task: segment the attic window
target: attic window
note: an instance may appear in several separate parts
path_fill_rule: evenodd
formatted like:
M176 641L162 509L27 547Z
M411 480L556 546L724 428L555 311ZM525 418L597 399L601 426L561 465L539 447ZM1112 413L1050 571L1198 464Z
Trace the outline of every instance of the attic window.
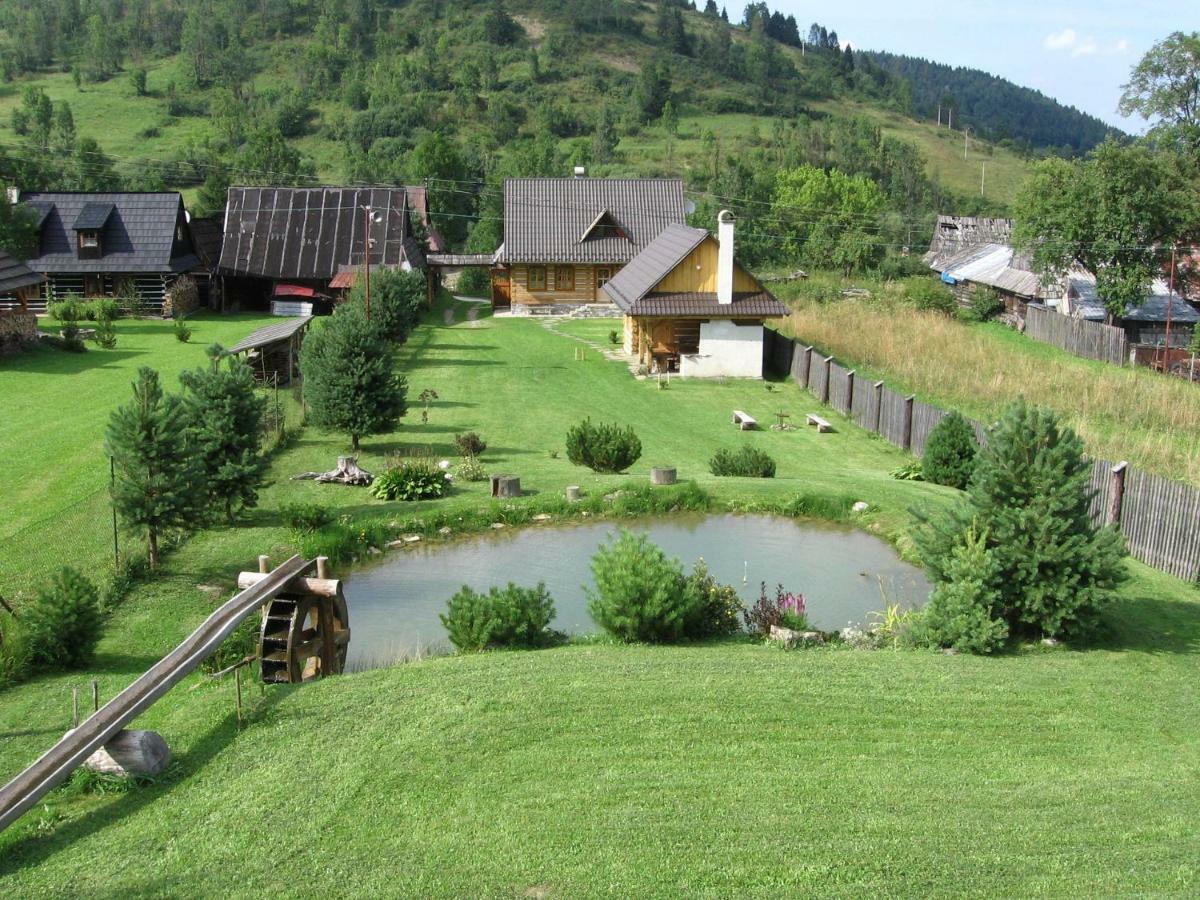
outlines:
M629 239L629 235L624 228L607 209L603 209L585 230L579 241L581 243L592 239L611 238Z
M81 231L79 234L79 245L81 249L98 249L100 245L100 236L98 231Z

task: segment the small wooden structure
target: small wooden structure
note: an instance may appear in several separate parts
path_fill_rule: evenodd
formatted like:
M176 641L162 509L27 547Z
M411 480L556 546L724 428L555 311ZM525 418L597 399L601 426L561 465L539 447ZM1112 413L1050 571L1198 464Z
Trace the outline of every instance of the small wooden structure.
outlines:
M732 417L732 423L738 425L740 430L752 430L756 428L758 423L754 418L744 411L740 410L733 410Z
M814 413L809 413L806 418L808 425L815 426L819 433L831 432L834 430L832 425L826 420L820 416Z
M245 354L258 379L264 381L273 381L278 384L289 383L294 376L304 335L311 321L311 315L285 320L259 329L229 349L231 355Z

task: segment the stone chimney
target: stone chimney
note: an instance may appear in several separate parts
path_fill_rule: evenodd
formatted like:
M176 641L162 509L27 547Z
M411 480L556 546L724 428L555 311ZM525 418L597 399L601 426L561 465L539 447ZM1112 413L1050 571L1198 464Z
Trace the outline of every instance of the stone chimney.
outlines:
M583 166L575 166L573 170L573 174L575 178L582 178L586 176L586 168Z
M734 268L734 243L735 217L729 210L722 210L718 216L718 238L719 244L717 274L717 299L720 304L731 304L733 300Z

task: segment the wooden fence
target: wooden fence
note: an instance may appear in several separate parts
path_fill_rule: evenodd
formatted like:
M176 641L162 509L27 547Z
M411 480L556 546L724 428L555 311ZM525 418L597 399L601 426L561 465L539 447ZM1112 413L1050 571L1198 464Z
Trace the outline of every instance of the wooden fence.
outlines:
M1039 341L1052 344L1075 355L1105 362L1115 365L1125 365L1129 360L1129 347L1125 333L1122 329L1104 324L1067 316L1053 310L1031 306L1027 309L1025 334Z
M1089 511L1096 525L1118 524L1133 556L1150 566L1188 580L1200 579L1200 492L1190 486L1130 469L1127 464L1093 460L1091 483L1094 492ZM932 429L949 412L887 388L882 382L871 382L818 351L768 329L764 357L768 373L789 376L823 403L848 416L861 427L878 434L896 446L922 456ZM987 443L987 428L981 423L968 419L982 445Z

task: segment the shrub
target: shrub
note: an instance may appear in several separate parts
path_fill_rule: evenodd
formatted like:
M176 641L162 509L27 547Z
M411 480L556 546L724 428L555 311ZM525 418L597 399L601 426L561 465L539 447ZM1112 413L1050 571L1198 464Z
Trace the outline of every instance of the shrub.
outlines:
M798 631L809 631L810 627L806 614L806 600L803 595L786 593L778 598L778 604L781 614L781 623L783 627Z
M696 620L697 597L689 591L679 561L669 558L645 536L622 530L615 539L601 546L592 560L592 570L597 589L588 591L589 611L593 619L609 633L624 641L673 642L684 636L688 623Z
M905 290L906 297L917 309L922 310L953 314L957 308L957 304L951 291L938 282L927 277L912 280L906 283Z
M625 470L640 458L642 449L641 443L631 427L614 424L593 425L588 418L579 424L569 429L566 441L568 459L575 465L583 465L597 472L621 472Z
M334 518L334 512L326 506L316 503L297 502L281 505L280 510L280 516L286 527L303 532L313 532L332 522Z
M944 580L937 585L919 619L917 635L921 642L978 654L989 653L1000 647L1008 636L1008 625L1000 615L1001 596L997 586L999 572L994 555L986 546L986 533L977 535L973 525L963 536L962 542L954 548L944 568Z
M80 336L80 329L74 321L67 321L61 331L60 341L57 343L60 348L69 352L80 353L85 352L87 348Z
M459 454L464 457L477 457L483 454L487 447L486 442L474 431L456 434L454 438L454 442Z
M784 627L799 631L811 630L806 615L806 601L803 595L788 593L781 585L777 585L774 597L768 595L766 583L762 582L760 588L760 596L753 606L743 612L743 616L747 630L756 635L763 637L768 636L772 627Z
M981 322L986 321L998 315L1004 308L1004 304L996 290L987 286L976 286L969 296L966 307L959 307L958 314L963 320Z
M65 300L50 303L46 309L52 318L61 323L74 323L85 317L84 312L84 304L77 296L69 295Z
M390 501L400 500L411 501L440 498L446 494L449 486L446 474L436 466L424 459L404 460L376 477L370 489L375 497Z
M923 480L964 490L967 486L974 468L978 445L974 431L965 418L956 412L952 412L937 423L930 432L920 470Z
M476 457L465 457L456 470L456 477L460 480L468 482L479 482L487 479L488 475Z
M555 614L555 606L543 582L535 588L522 588L510 582L504 589L492 588L485 595L465 586L450 599L446 613L438 615L452 643L461 652L477 652L492 647L536 648L551 644L556 637L548 627Z
M100 635L102 621L97 588L76 570L65 566L52 579L49 584L41 588L28 606L21 608L20 630L26 642L29 661L35 667L72 667L84 664L90 660Z
M608 334L608 339L610 344L615 346L621 344L622 340L620 334L615 330L610 330Z
M189 327L184 319L176 318L173 324L173 333L177 340L182 343L187 343L192 335L192 329Z
M490 297L491 291L491 278L487 270L481 267L469 267L462 272L455 288L456 293L474 297Z
M732 476L770 478L774 477L776 469L775 461L763 451L745 443L738 451L724 449L718 450L711 459L709 465L711 473L716 476Z
M741 631L741 618L746 608L734 587L720 584L709 572L702 558L696 562L692 572L686 579L685 589L692 597L692 616L685 628L687 636L696 639L731 635Z
M117 337L114 325L111 319L98 320L95 330L94 339L97 345L104 349L109 350L114 349L117 344Z
M21 681L28 675L30 664L28 644L16 618L0 609L0 686Z
M403 344L418 322L421 308L426 299L427 286L423 275L418 271L404 272L399 270L381 269L372 272L370 314L372 323L384 337ZM351 300L356 303L364 304L365 292L365 283L357 283L351 293Z

